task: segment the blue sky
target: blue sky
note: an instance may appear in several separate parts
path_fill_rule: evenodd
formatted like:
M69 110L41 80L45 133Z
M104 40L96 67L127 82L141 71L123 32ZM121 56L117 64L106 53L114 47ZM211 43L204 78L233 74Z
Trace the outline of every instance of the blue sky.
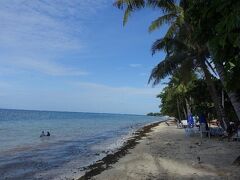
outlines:
M154 88L147 84L150 71L163 57L163 52L151 57L150 47L153 42L164 34L164 29L148 34L147 27L151 21L159 15L158 11L143 10L133 14L124 28L122 24L123 12L112 6L113 0L10 0L0 0L0 108L7 108L76 111L144 114L151 111L158 111L159 100L155 97L162 89L162 84Z

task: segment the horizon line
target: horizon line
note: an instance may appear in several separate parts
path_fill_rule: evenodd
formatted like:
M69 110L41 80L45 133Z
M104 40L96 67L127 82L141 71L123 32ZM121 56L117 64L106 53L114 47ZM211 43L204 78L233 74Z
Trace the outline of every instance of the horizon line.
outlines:
M136 114L132 113L134 114L124 113L118 113L102 112L91 112L87 111L89 112L78 111L74 111L60 110L51 110L35 109L23 109L19 108L21 109L11 108L4 108L0 107L0 110L9 110L24 111L33 111L48 112L56 112L71 113L86 113L101 114L106 114L121 115L130 115L143 116L147 116L147 114Z

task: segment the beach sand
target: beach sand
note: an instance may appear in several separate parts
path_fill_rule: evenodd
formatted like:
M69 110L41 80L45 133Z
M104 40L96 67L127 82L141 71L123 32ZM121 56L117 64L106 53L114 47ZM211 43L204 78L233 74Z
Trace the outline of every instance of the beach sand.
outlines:
M234 179L232 180L240 179L240 166L233 165L234 160L240 155L240 142L228 142L227 140L221 141L217 138L204 138L201 143L200 135L196 135L193 137L186 137L185 134L184 129L177 129L176 125L172 124L169 127L165 122L151 128L152 130L140 139L138 144L135 145L133 149L129 149L125 155L117 160L117 162L112 164L104 170L99 171L99 175L87 177L96 180L130 180L153 179ZM84 177L80 179L87 179Z

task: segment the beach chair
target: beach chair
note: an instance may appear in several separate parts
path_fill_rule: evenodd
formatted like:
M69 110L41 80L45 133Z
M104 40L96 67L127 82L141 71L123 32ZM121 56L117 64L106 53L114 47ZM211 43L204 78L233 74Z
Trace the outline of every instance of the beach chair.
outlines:
M181 124L183 128L186 128L188 125L187 120L181 120Z
M201 140L202 138L204 133L206 133L209 139L210 137L210 130L207 130L206 125L206 123L200 123L200 130Z
M209 130L210 130L210 134L213 136L223 136L224 134L224 130L220 127L210 127Z

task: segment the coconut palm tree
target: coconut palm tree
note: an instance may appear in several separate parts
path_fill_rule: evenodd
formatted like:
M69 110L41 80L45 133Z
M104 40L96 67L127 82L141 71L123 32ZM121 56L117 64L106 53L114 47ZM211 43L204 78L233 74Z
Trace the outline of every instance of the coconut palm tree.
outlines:
M208 69L205 63L208 63L207 59L208 53L207 47L195 43L191 41L189 34L193 32L193 28L189 24L184 21L184 9L187 5L186 1L180 1L180 6L174 3L174 1L151 0L147 1L121 0L117 0L115 4L119 8L126 8L124 18L124 24L126 23L128 18L131 13L137 9L142 8L147 6L155 8L157 7L161 9L165 14L154 21L153 21L149 28L150 32L160 27L165 23L170 23L170 26L164 38L155 42L152 49L154 54L158 50L162 50L162 48L165 48L167 55L165 59L154 68L150 77L150 81L154 79L153 83L156 84L163 78L167 75L172 74L175 69L181 64L185 67L195 63L199 68L200 66L204 73L208 86L211 95L215 105L219 119L223 122L225 128L226 130L229 124L227 119L219 97L216 92L216 89L211 78L211 74ZM169 52L169 43L171 47L173 41L176 46L176 42L179 46L183 40L189 45L182 46L188 51L183 51L181 50L176 53L171 53L176 50L172 47L171 52ZM180 37L178 41L172 38L177 35L176 34ZM194 68L194 66L191 67Z
M177 4L176 6L178 10L178 14L174 11L172 12L177 14L175 15L182 18L175 19L174 25L177 24L179 28L183 29L183 31L185 31L184 37L185 36L182 40L186 41L194 46L197 51L201 54L203 48L203 51L207 51L204 49L207 49L209 55L210 54L211 46L208 45L210 44L205 43L201 43L201 40L195 40L197 39L192 37L196 34L197 34L196 30L197 24L195 24L195 26L191 25L191 22L188 22L189 17L187 19L182 16L189 16L190 16L190 20L192 15L193 14L187 14L189 10L186 8L189 8L189 5L187 1L180 1L180 6L183 8L179 8ZM240 102L237 95L236 91L235 91L231 89L230 90L225 88L225 89L232 104L239 121L240 121ZM211 55L215 67L216 68L211 70L217 72L217 73L222 83L223 87L226 87L226 75L223 64L214 58L213 59L214 56L212 52ZM204 63L203 62L201 67L205 74L205 75L209 76L209 73ZM232 31L234 32L238 26L236 21L233 17L232 19L234 19L236 23L233 25L229 26L233 29ZM223 108L221 108L220 99L217 101L219 101L218 105L216 104L217 102L215 101L215 105L219 106L219 110L222 112ZM208 65L208 67L212 67L211 65L206 58L205 61ZM213 86L208 83L209 87L211 87L212 91L214 91ZM198 6L194 8L196 9L192 9L193 13L197 10ZM178 28L177 32L175 28L176 33L179 35L180 31ZM230 49L236 49L236 45ZM198 12L198 16L202 16ZM204 28L204 32L202 32L207 34ZM198 23L200 22L196 21L194 22ZM218 52L221 51L219 48ZM225 3L229 4L228 2ZM167 12L170 13L171 15L171 12ZM204 23L207 24L207 22ZM207 81L207 76L206 79Z
M167 87L164 88L163 91L156 97L161 99L161 105L160 105L162 114L166 114L171 115L179 118L179 120L184 119L186 119L191 112L190 105L191 97L190 97L186 95L188 84L194 80L195 78L192 73L191 79L190 81L188 80L185 82L184 78L180 72L175 72L168 83Z
M202 47L194 47L194 45L190 45L184 44L185 40L181 39L177 39L177 35L172 39L167 39L165 38L158 40L153 44L152 49L154 55L157 51L164 50L167 54L165 58L153 69L148 82L153 81L154 85L158 84L161 80L170 75L174 74L175 71L181 71L185 77L190 77L189 72L198 68L202 69L208 88L209 92L214 103L218 118L222 123L222 125L226 131L229 126L229 122L226 115L224 108L222 106L221 99L218 94L210 73L206 64L208 56L208 52L206 48Z
M208 49L211 54L216 70L223 85L235 110L237 116L240 122L240 102L239 95L237 91L240 87L236 82L239 78L240 62L239 64L240 50L240 40L239 36L240 28L240 18L239 20L240 12L239 10L240 6L240 1L230 0L218 0L214 1L189 1L190 7L186 12L185 10L185 16L187 20L190 24L195 27L195 31L193 39L198 42L202 44L207 44Z

